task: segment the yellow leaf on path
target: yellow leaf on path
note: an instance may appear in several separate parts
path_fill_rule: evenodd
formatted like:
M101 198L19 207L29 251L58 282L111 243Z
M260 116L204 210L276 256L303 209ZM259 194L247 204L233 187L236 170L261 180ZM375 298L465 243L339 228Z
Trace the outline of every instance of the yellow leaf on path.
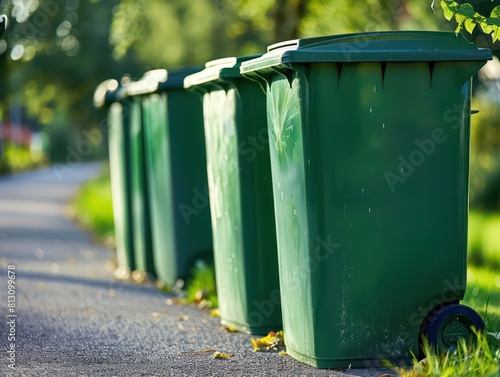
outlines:
M210 316L219 317L220 317L220 314L219 309L214 309L210 311Z
M226 326L226 329L230 332L235 332L237 331L234 327L230 326Z
M285 346L284 340L284 336L283 331L278 331L277 333L270 331L268 335L259 339L255 339L251 338L251 341L253 346L254 352L259 351L268 351L272 349L277 351L279 347L280 348Z
M213 358L214 359L226 359L234 356L233 354L229 354L223 353L217 351L217 352L214 353Z
M280 354L278 355L288 355L286 351L282 351L278 353Z
M253 347L253 351L256 352L260 350L259 346L257 342L254 338L251 338L251 340Z

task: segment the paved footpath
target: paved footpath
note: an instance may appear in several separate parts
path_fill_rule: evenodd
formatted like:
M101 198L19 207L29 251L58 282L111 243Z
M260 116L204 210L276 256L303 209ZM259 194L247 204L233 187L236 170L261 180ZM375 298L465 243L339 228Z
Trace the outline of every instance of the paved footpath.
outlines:
M67 172L60 181L52 168L0 179L0 312L4 314L0 321L0 375L25 376L219 376L372 376L377 377L387 372L380 370L354 370L343 372L316 369L275 353L252 352L250 336L228 332L218 324L218 319L192 307L170 304L169 296L151 287L113 280L112 250L94 243L90 235L77 227L69 216L68 203L81 183L97 174L102 166L98 164L83 164ZM15 270L15 317L8 317L8 268L14 264ZM189 355L183 352L198 351L210 348L234 354L232 359L212 360L212 353ZM9 359L9 343L14 343L15 359ZM16 338L12 342L8 340L9 333Z

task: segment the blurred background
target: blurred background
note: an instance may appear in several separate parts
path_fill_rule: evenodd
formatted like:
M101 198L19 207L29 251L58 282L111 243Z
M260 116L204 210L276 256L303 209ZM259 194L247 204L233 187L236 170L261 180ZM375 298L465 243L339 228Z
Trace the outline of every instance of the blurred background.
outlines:
M444 19L439 1L419 0L197 0L0 0L0 12L9 16L10 24L0 43L0 173L13 173L43 165L64 166L91 159L106 159L107 149L105 114L92 107L93 92L99 83L108 78L120 79L126 73L134 80L150 69L202 64L216 58L263 52L269 44L285 40L318 35L367 31L412 29L453 31L457 25ZM469 259L469 273L470 281L467 300L478 308L494 305L490 298L500 300L500 153L500 63L496 57L474 78L473 108L481 111L472 118ZM80 197L81 205L79 210L95 228L97 222L101 236L111 238L113 232L108 179L104 176L92 183L89 193ZM496 56L500 56L500 42L492 43L492 38L476 28L472 34L461 32L478 46L491 48ZM479 0L469 1L480 14L488 16L499 1ZM500 319L500 301L493 311Z

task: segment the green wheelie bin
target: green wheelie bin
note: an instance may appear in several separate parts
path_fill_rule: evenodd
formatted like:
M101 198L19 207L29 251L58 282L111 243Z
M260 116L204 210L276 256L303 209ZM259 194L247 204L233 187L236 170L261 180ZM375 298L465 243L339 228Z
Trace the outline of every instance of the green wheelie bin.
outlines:
M150 220L152 232L153 256L156 276L170 286L174 285L177 279L187 279L197 259L211 259L213 250L210 219L202 106L197 96L183 89L183 80L187 75L197 72L202 68L182 68L171 70L157 70L146 72L134 89L134 94L140 98L144 128L148 194L150 201Z
M208 62L204 70L185 78L184 87L197 93L202 97L207 155L207 165L212 223L216 277L221 323L246 333L263 334L281 329L281 313L271 171L266 119L266 98L258 83L243 78L239 71L240 63L258 56L248 56L236 58L226 58Z
M126 105L128 110L127 115L130 129L129 134L129 149L131 157L130 173L131 179L132 217L134 250L135 268L137 271L156 276L153 259L152 233L151 226L150 213L151 205L149 196L148 179L146 163L146 144L143 117L142 98L140 94L144 83L138 80L127 85L123 101Z
M288 41L271 46L263 57L242 63L241 72L267 86L267 109L277 230L280 281L286 351L294 358L320 368L363 367L387 358L403 363L418 355L422 335L441 348L451 347L459 338L471 335L471 327L482 328L485 324L474 310L458 303L464 296L466 285L466 265L471 77L492 55L489 49L479 49L454 33L410 31L338 35Z
M116 271L117 277L127 278L135 268L133 240L133 229L131 177L130 132L129 118L123 108L127 106L122 101L125 88L119 85L117 81L113 79L105 81L98 86L94 95L94 105L99 108L105 108L107 112L107 117L105 125L107 130L112 198L118 270Z

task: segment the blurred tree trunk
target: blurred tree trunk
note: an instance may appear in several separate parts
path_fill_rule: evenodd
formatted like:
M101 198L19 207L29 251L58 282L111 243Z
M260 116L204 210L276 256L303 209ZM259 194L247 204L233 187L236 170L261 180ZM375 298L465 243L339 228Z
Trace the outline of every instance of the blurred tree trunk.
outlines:
M284 0L277 0L275 8L272 12L272 16L274 20L274 40L278 42L293 39L297 39L299 36L299 28L302 20L306 13L309 0L294 0L290 1Z

